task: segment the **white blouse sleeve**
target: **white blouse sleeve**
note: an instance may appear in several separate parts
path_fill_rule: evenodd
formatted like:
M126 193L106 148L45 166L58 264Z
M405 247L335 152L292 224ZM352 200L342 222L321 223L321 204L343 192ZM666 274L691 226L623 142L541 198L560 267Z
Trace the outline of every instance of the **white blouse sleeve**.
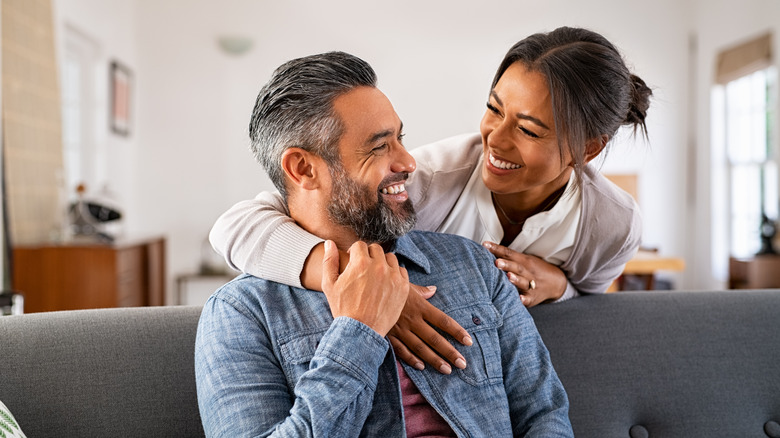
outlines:
M278 193L262 192L253 199L242 201L236 204L218 218L209 235L209 240L216 252L223 256L230 267L255 276L296 287L301 287L300 278L304 263L313 247L324 240L300 228L289 216L284 202Z

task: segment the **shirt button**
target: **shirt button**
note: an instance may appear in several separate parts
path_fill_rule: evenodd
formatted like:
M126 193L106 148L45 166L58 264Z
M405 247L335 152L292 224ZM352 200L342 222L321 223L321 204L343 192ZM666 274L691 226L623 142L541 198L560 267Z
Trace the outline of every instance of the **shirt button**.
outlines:
M482 321L481 320L478 316L474 315L473 314L472 319L473 323L477 325L481 325Z

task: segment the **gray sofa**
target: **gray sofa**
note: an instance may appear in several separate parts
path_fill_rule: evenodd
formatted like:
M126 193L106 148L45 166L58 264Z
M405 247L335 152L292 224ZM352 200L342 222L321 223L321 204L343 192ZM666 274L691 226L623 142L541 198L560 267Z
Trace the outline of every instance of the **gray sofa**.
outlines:
M577 437L780 437L780 291L671 292L629 292L580 298L559 304L535 307L532 313L571 401L571 422ZM0 318L0 400L8 406L29 438L60 436L89 437L197 437L203 435L197 407L193 367L193 343L200 308L193 307L156 307L59 312Z

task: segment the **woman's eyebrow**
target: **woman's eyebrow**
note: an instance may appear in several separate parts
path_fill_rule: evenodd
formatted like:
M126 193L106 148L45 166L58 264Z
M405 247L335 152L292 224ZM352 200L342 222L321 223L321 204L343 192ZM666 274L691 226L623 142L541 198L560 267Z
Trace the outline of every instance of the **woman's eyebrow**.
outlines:
M527 114L521 113L516 113L515 116L520 119L529 121L536 124L541 127L545 129L550 130L548 126L539 119L533 116ZM503 107L504 105L502 101L499 97L494 90L491 92L491 96L495 99L499 106Z

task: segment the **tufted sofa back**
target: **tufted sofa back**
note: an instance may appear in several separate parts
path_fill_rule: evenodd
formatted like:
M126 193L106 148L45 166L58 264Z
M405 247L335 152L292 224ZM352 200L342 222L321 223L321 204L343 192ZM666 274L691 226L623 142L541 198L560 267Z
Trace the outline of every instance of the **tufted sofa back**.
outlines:
M715 292L627 292L579 298L563 303L534 307L531 311L570 399L570 416L576 437L780 437L780 291L742 291Z
M780 437L780 291L656 292L627 292L579 298L558 304L538 306L530 310L570 398L572 424L577 438L642 437ZM0 318L0 397L29 437L69 436L88 437L126 436L203 437L196 397L193 362L194 341L200 307L148 307L43 313Z

